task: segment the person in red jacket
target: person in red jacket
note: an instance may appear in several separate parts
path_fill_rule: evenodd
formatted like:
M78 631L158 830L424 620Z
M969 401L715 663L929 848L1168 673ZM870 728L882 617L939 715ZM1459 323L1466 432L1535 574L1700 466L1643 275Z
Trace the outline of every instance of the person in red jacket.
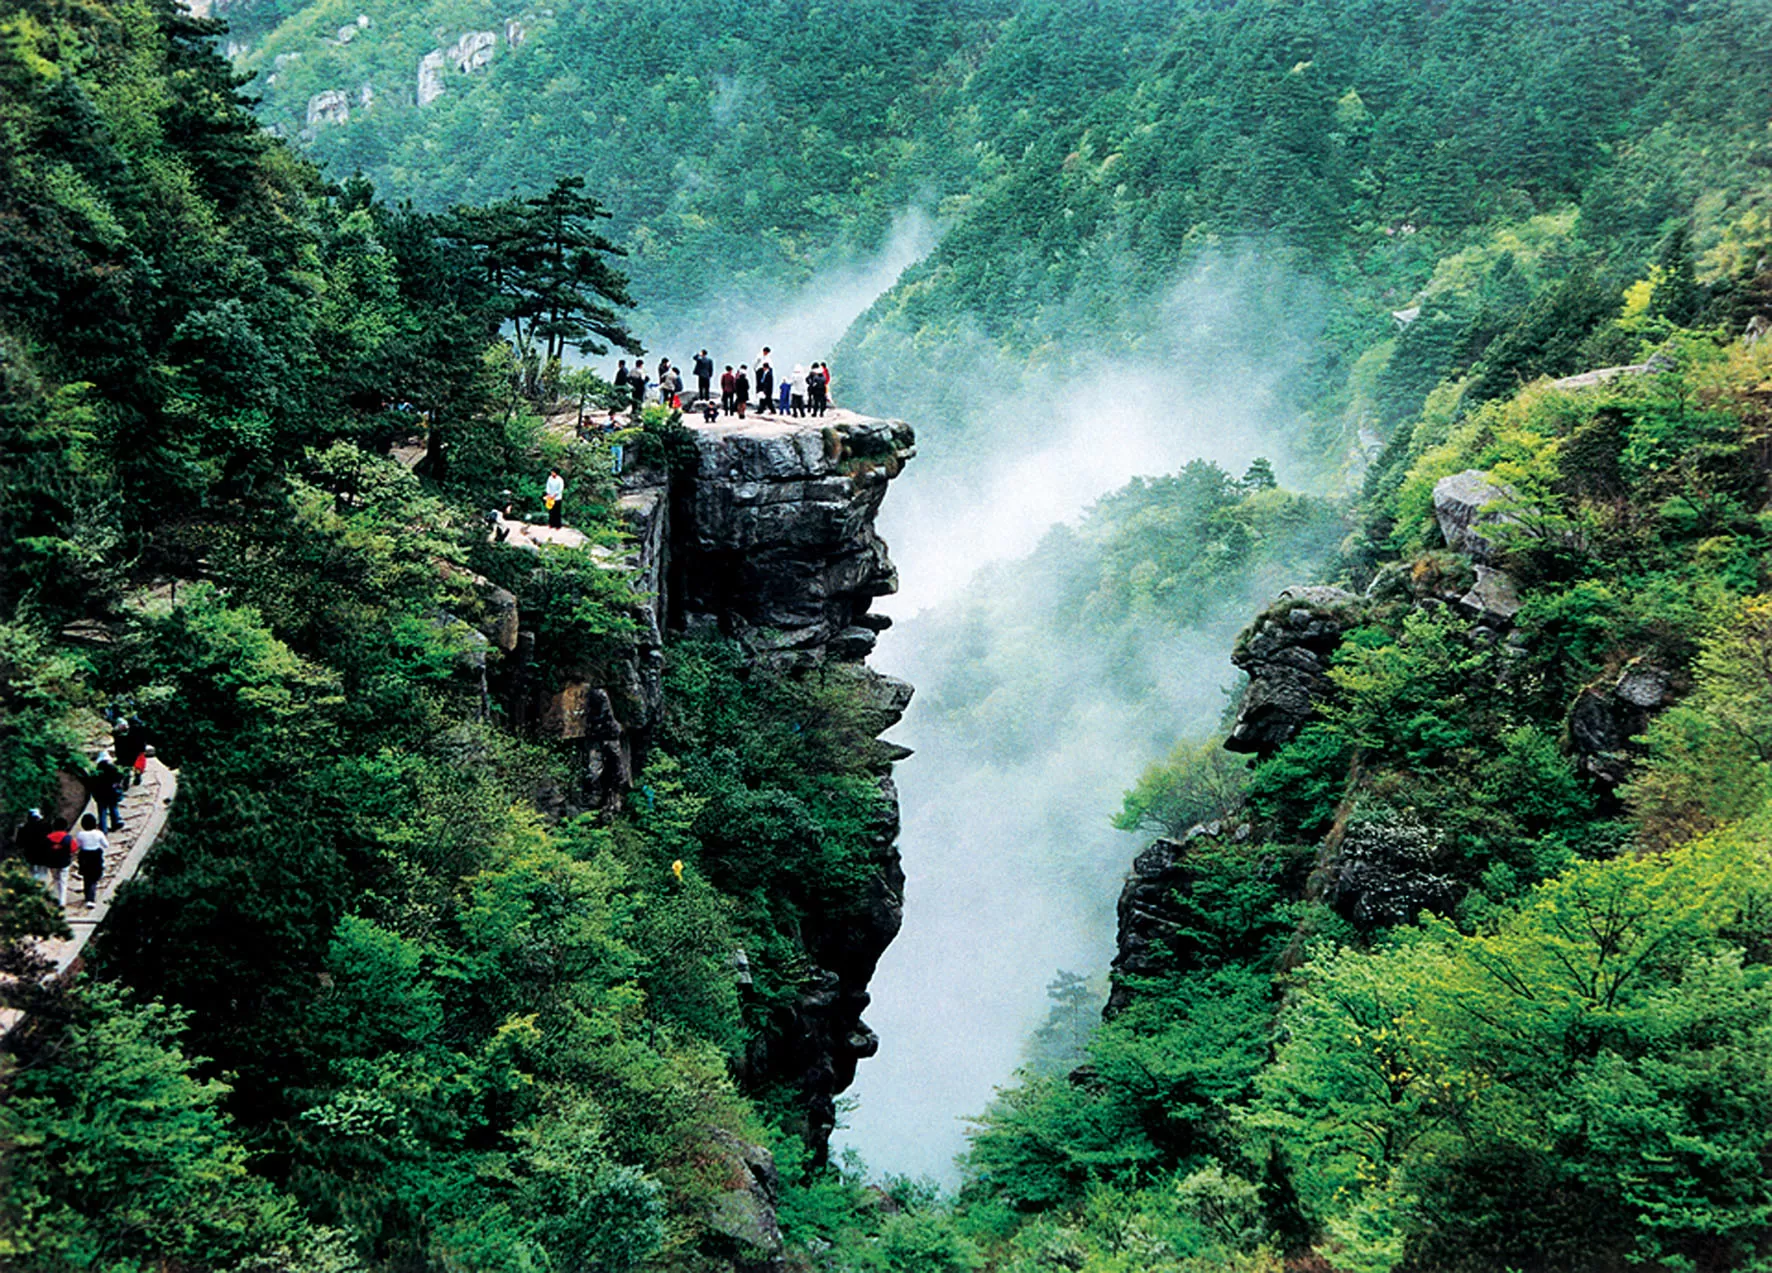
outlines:
M721 409L723 413L730 414L734 412L734 398L736 390L736 378L731 365L727 365L721 378Z

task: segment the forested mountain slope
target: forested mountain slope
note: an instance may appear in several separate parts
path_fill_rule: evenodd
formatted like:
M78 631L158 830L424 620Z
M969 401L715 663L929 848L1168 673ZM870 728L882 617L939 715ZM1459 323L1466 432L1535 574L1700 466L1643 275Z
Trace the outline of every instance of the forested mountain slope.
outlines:
M31 1016L4 1042L0 1262L23 1269L734 1269L1275 1270L1752 1269L1772 1250L1767 1143L1768 384L1766 176L1772 13L1760 0L1404 3L607 4L218 4L277 137L261 132L212 42L229 37L166 0L12 0L0 18L0 758L7 814L49 798L118 705L149 720L185 778L170 838L72 988L6 983ZM821 927L891 926L889 755L866 683L800 674L719 638L645 644L644 597L595 558L488 544L488 506L536 507L550 465L568 476L572 526L610 554L632 550L610 453L534 416L543 378L500 339L548 313L511 275L597 291L588 357L620 344L628 291L644 316L823 277L914 205L935 210L943 240L858 322L836 359L847 400L916 413L950 479L1038 439L1061 384L1158 403L1194 384L1254 400L1289 453L1237 476L1204 462L1120 490L928 627L945 650L936 708L961 739L1034 751L1084 699L1066 679L1088 670L1130 705L1150 696L1146 638L1218 639L1252 681L1224 725L1252 764L1229 763L1201 718L1144 720L1129 740L1169 756L1126 796L1122 824L1170 832L1136 865L1109 1018L1081 1056L1056 1050L981 1115L958 1201L901 1180L875 1189L817 1162L834 1084L829 1053L801 1064L807 1016L856 991L821 963ZM535 617L525 691L559 702L571 667L616 676L643 648L663 687L653 752L630 797L588 808L581 753L525 725L486 645L506 605ZM10 863L0 875L5 971L34 973L25 939L57 925L37 883ZM667 474L701 462L658 408L618 434L635 462ZM831 480L882 483L901 455L854 454L818 435ZM1307 584L1240 626L1239 608L1283 583ZM1542 378L1617 364L1629 373L1562 386Z
M573 183L441 217L389 206L362 180L335 185L256 124L212 42L221 28L163 0L45 1L0 12L0 796L9 844L0 868L0 1264L15 1270L736 1268L778 1259L777 1163L791 1185L821 1157L834 1094L872 1040L857 1020L871 963L897 923L891 753L874 739L909 693L862 668L868 633L849 630L892 577L870 520L909 443L908 429L847 423L774 443L801 467L767 510L779 528L809 484L825 497L789 564L819 592L796 649L764 663L718 630L763 607L765 588L701 603L700 638L674 640L660 554L693 583L694 549L667 541L660 516L705 461L673 413L637 407L608 439L545 426L514 339L622 343L623 282L597 236L597 205ZM95 751L131 716L183 779L161 842L117 899L72 982L49 981L33 939L62 929L63 914L9 843L28 807L77 815ZM541 509L550 468L569 492L551 533ZM720 506L729 531L750 513L736 497ZM845 518L824 518L834 489L852 498ZM851 570L835 584L818 577L828 556ZM759 443L772 481L792 467Z
M1381 442L1430 385L1456 370L1478 397L1506 393L1537 372L1563 373L1618 351L1579 348L1650 263L1710 283L1749 267L1731 227L1756 215L1766 142L1757 88L1772 42L1765 6L1745 0L1492 4L1486 0L1337 2L936 4L891 14L866 6L600 5L546 15L455 5L358 6L371 25L339 44L360 10L312 4L271 26L247 0L227 12L262 23L240 60L265 96L264 117L339 172L358 167L429 206L542 183L553 168L583 169L608 196L645 305L660 311L807 276L880 239L891 211L913 203L936 209L945 238L854 331L842 361L862 402L942 425L929 439L939 448L974 425L979 405L1107 366L1157 391L1172 360L1259 363L1262 324L1182 342L1199 267L1254 252L1315 287L1309 322L1324 338L1286 384L1300 457L1322 474L1346 464L1351 444ZM449 62L440 97L418 106L418 61L475 28L497 37L469 72ZM348 121L308 117L317 94L351 97ZM1415 314L1399 334L1392 311Z

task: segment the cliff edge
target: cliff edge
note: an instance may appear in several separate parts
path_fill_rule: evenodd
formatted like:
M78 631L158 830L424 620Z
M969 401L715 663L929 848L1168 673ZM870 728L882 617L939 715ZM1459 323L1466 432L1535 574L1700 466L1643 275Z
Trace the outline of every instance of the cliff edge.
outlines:
M671 637L713 632L738 642L751 662L849 679L877 737L902 718L913 687L870 669L864 661L890 619L869 613L874 598L895 592L898 578L874 523L890 482L915 453L911 426L842 412L822 420L773 418L686 424L687 441L669 467L637 467L620 478L619 503L632 538L623 551L586 547L610 568L630 572L637 594L632 635L592 667L542 667L536 661L534 638L509 593L490 597L480 630L504 653L488 674L488 691L518 727L573 748L577 784L551 801L561 813L615 808L646 765L663 708L664 647ZM874 859L869 891L842 918L809 916L799 932L806 959L795 1004L775 1010L768 1032L753 1039L740 1070L747 1085L787 1085L801 1093L806 1141L821 1156L835 1123L835 1100L879 1042L862 1020L874 967L901 924L903 876L897 851L898 807L890 769L904 750L877 741L867 760L883 798L878 824L870 828Z

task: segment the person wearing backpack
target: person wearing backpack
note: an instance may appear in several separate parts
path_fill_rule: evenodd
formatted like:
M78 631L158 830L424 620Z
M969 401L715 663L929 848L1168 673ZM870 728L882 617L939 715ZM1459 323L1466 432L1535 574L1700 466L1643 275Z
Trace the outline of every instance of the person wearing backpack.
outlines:
M740 420L744 419L747 408L751 385L748 370L745 366L741 365L735 378L734 391L735 410Z
M99 886L104 872L105 855L111 846L96 817L89 813L82 816L80 830L73 835L77 850L78 867L83 883L85 905L89 907L96 904Z
M119 807L129 780L118 767L108 751L101 752L95 766L95 773L88 778L87 787L96 806L98 823L101 830L121 830L124 824L120 816Z
M46 879L48 888L56 898L58 905L65 907L68 869L72 861L76 843L66 818L57 817L47 836Z

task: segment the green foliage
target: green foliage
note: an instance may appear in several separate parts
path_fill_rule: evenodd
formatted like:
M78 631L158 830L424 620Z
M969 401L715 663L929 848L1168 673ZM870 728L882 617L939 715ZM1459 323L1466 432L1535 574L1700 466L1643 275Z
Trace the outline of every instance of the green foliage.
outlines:
M1119 830L1146 830L1175 838L1193 826L1230 817L1241 808L1248 781L1246 764L1226 753L1218 739L1195 744L1179 743L1165 760L1148 768L1124 798L1122 808L1112 821Z
M196 1268L231 1267L252 1256L275 1256L328 1242L308 1229L291 1206L248 1170L248 1158L222 1109L226 1085L196 1077L195 1063L178 1049L181 1015L159 1004L130 1006L116 990L97 988L85 992L73 1023L53 1047L9 1077L0 1131L8 1152L8 1182L0 1244L8 1263L23 1268L127 1268L147 1259Z
M1509 1263L1553 1250L1572 1267L1604 1267L1625 1256L1673 1262L1717 1242L1726 1250L1761 1230L1766 1212L1755 1172L1730 1167L1760 1153L1758 1125L1733 1113L1758 1083L1743 1071L1766 1027L1763 978L1724 931L1743 899L1764 891L1763 839L1749 835L1686 847L1665 857L1579 865L1538 889L1490 935L1465 936L1442 924L1383 953L1325 955L1306 968L1283 1020L1286 1034L1250 1126L1282 1135L1300 1166L1299 1188L1350 1267L1388 1268L1405 1258ZM1492 1224L1497 1209L1513 1218L1505 1228Z
M1772 606L1765 597L1755 597L1727 608L1705 641L1694 666L1694 692L1652 722L1646 738L1651 756L1627 792L1652 844L1666 847L1754 814L1772 795L1772 714L1768 714L1768 676L1772 671Z
M9 817L23 806L46 805L56 789L56 772L66 768L82 766L85 739L76 705L87 699L86 662L69 653L57 650L38 633L23 625L4 625L0 627L0 804Z

